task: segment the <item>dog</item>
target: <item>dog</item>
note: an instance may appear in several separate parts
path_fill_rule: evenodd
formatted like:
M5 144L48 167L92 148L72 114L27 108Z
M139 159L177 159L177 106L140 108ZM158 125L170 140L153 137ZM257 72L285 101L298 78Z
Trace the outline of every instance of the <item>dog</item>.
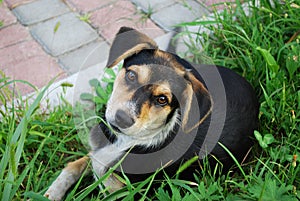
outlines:
M126 165L126 157L131 158L127 163L128 168L123 169L132 179L151 174L162 167L167 175L175 175L181 164L196 156L201 161L206 155L212 165L216 159L223 165L224 169L228 169L235 163L229 153L231 153L238 161L242 161L253 144L251 137L258 124L258 112L259 104L254 91L250 84L242 77L231 70L224 67L209 65L200 65L192 64L174 54L159 49L156 43L146 35L132 28L122 27L114 39L110 50L107 67L110 68L123 61L123 65L115 80L112 93L106 106L105 117L107 124L100 124L93 129L90 136L91 151L89 155L67 165L45 194L50 200L61 200L66 192L79 178L86 168L89 160L91 160L94 173L98 177L102 177L110 167L123 157ZM102 183L112 192L122 188L123 184L112 174ZM191 171L186 170L181 175L184 179L193 177L193 172L199 167L197 160L189 166ZM125 155L129 153L131 157Z

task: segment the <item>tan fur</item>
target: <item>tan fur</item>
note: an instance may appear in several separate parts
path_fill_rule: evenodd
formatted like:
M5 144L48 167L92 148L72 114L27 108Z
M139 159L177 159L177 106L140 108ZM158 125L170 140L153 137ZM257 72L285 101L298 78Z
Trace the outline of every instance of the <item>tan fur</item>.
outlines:
M195 78L195 77L192 73L188 72L186 74L191 82L192 83L188 85L184 93L182 94L186 95L186 100L184 111L184 115L182 120L182 124L183 130L187 133L191 132L192 130L196 128L211 114L213 107L213 101L211 96L207 90L201 82ZM211 105L210 106L209 110L207 112L196 124L189 128L186 127L187 121L188 123L188 116L191 109L191 107L194 91L197 91L207 96L210 100Z
M156 83L156 84L153 89L152 92L154 96L158 96L163 95L167 97L169 103L172 99L172 95L169 83L167 81L163 81L163 82Z
M196 78L192 73L188 72L186 74L191 82L192 84L193 90L195 91L199 91L204 94L209 94L209 93L202 83L197 79Z
M131 66L127 69L134 71L138 76L138 82L141 86L149 82L149 80L151 76L151 71L146 65L140 66L134 65L132 66Z
M190 111L191 107L192 100L193 96L193 91L191 85L188 85L184 92L183 93L184 97L185 95L184 101L185 101L183 105L184 105L184 109L183 109L184 111L182 119L182 125L183 131L187 132L188 133L186 130L187 130L186 127L188 120L188 115Z
M110 99L108 103L109 106L111 104L115 106L113 107L109 107L108 111L107 112L115 113L117 109L119 109L121 108L130 110L130 108L128 108L128 105L126 105L130 99L133 95L134 91L130 91L127 86L125 79L126 70L125 69L121 69L121 70L118 74L114 83L114 87L113 92Z
M169 66L173 68L177 74L183 77L184 76L186 71L184 67L176 61L174 57L170 53L162 51L158 49L158 50L154 51L156 52L154 53L156 57L159 57L164 59Z
M132 118L134 118L135 122L133 126L124 132L129 135L133 134L138 136L134 137L143 137L143 133L145 133L145 129L148 130L156 129L163 125L164 121L167 117L171 109L170 106L160 107L152 106L146 101L141 108L141 113L137 116L133 115ZM113 92L107 106L107 116L113 118L117 110L121 109L129 113L133 111L134 108L131 108L132 105L130 104L133 94L136 89L130 91L127 85L125 75L126 77L126 69L121 69L116 78ZM128 68L136 73L139 84L141 86L149 84L150 78L152 73L151 69L147 66L143 65L141 66L133 65ZM154 96L165 95L170 103L172 99L172 93L169 84L166 80L165 82L153 83L154 84L151 89Z
M67 167L64 169L71 172L75 174L80 174L86 169L89 159L90 158L86 156L84 157L83 157L73 162L68 163Z
M151 105L147 102L142 105L142 106L140 115L138 117L134 126L136 130L141 130L146 128L147 129L151 130L156 129L162 126L171 110L170 106L166 106L162 108L163 107L158 107ZM140 137L142 138L148 135L141 132L137 132L138 136L136 137Z
M141 111L139 115L137 121L136 119L136 124L139 125L140 129L143 125L149 121L149 118L151 106L148 101L144 103L143 104L141 108Z

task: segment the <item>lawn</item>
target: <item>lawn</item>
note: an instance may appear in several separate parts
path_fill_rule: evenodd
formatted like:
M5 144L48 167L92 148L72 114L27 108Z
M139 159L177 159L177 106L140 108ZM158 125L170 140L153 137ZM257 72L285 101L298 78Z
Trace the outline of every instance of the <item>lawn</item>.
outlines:
M133 184L123 175L124 181L129 185L113 194L106 194L98 188L98 184L92 182L91 177L82 177L68 194L65 200L111 200L117 197L132 200L134 195L138 194L142 200L251 200L271 201L278 200L291 201L300 199L300 47L300 0L273 2L262 0L259 5L249 7L249 12L245 12L239 1L224 5L224 12L214 12L213 19L190 22L180 25L184 35L194 40L187 40L186 44L189 48L186 55L187 59L197 63L211 63L228 67L245 77L254 87L260 102L259 129L252 135L255 144L250 153L248 161L242 164L236 164L233 174L216 175L218 171L206 164L199 172L195 173L196 182L185 181L174 178L166 178L160 181L153 193L149 193L155 180L155 174L143 182ZM0 110L0 196L1 200L47 200L42 195L67 163L87 154L87 149L81 139L88 134L88 130L95 121L101 121L99 117L92 115L88 116L86 112L80 113L73 111L82 111L80 105L72 106L61 97L62 104L54 108L42 108L40 104L47 87L39 91L33 103L29 103L25 100L21 100L18 94L13 94L11 89L17 81L7 78L1 72L0 83L0 102L2 106ZM95 88L96 96L94 97L89 94L82 94L82 99L91 100L97 105L97 111L103 109L111 90L114 73L108 70L107 75L110 77L99 81L108 83L107 88L100 88L97 80L91 80L90 84ZM188 27L199 27L197 31L191 31ZM66 83L61 88L73 87ZM93 122L86 121L89 117ZM13 98L18 101L12 103Z

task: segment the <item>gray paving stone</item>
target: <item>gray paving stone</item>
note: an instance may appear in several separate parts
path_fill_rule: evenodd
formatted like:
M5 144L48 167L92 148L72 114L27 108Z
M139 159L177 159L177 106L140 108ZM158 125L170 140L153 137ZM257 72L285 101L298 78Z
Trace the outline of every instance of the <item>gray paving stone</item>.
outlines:
M94 41L89 44L75 50L67 53L59 57L59 63L69 74L73 74L78 72L91 66L102 62L107 60L109 51L109 46L105 41L97 40L98 41Z
M157 23L159 25L168 31L173 30L175 25L185 22L189 22L202 17L202 16L207 14L208 12L206 9L199 4L193 1L185 1L185 3L184 4L180 3L175 4L160 10L152 15L151 14L151 19Z
M169 51L170 53L170 50L168 49L170 45L170 43L173 41L171 41L174 36L174 32L169 32L165 34L154 39L159 48L160 49L165 51ZM173 52L171 51L171 53L175 53Z
M43 21L63 14L64 14L71 11L70 10L61 0L38 0L30 3L19 6L13 10L14 13L23 25L31 25L35 23Z
M89 93L93 94L95 93L93 89L89 84L89 80L95 78L100 80L103 76L105 71L105 66L107 61L104 62L97 64L79 72L72 75L64 79L54 83L48 88L45 96L42 100L41 105L46 107L50 106L52 108L58 105L62 105L62 99L60 98L63 94L65 100L75 106L77 102L83 103L86 108L92 108L93 105L90 104L86 101L83 102L80 98L81 93ZM62 83L68 83L73 84L73 87L67 87L65 88L61 87ZM31 94L28 98L31 104L35 100L36 96Z
M131 0L133 3L140 7L143 11L147 13L151 10L153 11L151 12L155 12L165 7L169 6L176 3L175 2L174 0Z
M57 56L80 47L98 38L98 34L86 23L78 19L76 15L72 13L69 13L58 17L35 25L31 29L31 33L34 38L42 45L47 52L54 56Z

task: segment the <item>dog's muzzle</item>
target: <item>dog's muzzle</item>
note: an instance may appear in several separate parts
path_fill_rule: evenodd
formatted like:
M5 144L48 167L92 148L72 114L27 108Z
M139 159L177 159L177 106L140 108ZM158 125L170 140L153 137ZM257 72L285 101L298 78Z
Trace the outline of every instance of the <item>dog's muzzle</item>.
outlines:
M120 127L118 128L125 129L131 127L134 123L133 117L132 119L129 115L130 114L128 114L124 111L119 109L119 111L118 109L115 115L115 126Z

